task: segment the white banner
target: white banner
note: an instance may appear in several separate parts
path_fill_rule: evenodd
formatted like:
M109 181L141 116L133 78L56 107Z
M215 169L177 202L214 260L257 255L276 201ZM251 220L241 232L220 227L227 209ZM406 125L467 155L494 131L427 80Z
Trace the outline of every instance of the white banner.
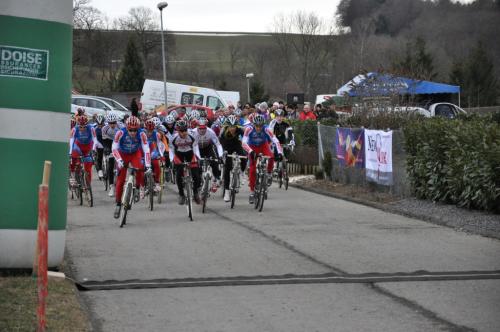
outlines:
M366 176L368 181L372 181L384 185L393 185L392 166L392 131L369 130L365 129L364 131L365 143Z

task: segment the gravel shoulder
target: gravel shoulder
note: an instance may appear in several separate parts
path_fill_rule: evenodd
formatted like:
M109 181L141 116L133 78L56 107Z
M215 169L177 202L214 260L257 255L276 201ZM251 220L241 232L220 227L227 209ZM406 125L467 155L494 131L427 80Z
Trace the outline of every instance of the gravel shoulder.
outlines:
M310 176L291 178L291 186L304 190L369 206L385 211L410 217L440 225L449 227L459 231L500 239L500 215L480 211L464 209L453 205L449 205L411 198L400 199L391 195L390 193L373 192L366 188L362 188L350 185L344 185L324 180L317 180Z

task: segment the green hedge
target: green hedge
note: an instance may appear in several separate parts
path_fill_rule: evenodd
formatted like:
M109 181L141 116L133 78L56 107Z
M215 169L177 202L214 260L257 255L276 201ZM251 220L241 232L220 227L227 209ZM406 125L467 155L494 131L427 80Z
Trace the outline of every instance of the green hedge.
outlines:
M449 120L438 118L416 120L408 123L404 126L405 146L407 154L407 170L415 195L419 198L455 204L462 207L472 208L496 212L500 212L500 125L492 115L491 117L468 117L463 119Z

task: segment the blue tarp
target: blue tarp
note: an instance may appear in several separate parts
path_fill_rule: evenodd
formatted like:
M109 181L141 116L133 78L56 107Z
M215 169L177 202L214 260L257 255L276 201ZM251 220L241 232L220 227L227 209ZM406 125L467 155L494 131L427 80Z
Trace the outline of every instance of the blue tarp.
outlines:
M347 94L352 97L385 96L396 94L402 95L409 94L434 94L447 93L456 94L460 93L460 87L446 84L400 77L396 77L391 75L374 73L373 72L365 75L359 75L338 90L337 94L342 95Z

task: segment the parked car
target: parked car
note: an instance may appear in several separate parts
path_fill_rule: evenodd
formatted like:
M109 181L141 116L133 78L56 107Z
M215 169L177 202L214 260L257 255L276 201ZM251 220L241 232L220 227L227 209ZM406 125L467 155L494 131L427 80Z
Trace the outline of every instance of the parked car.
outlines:
M411 113L423 115L425 117L438 117L451 118L449 119L455 118L461 114L466 114L466 111L456 105L450 103L446 103L437 103L431 104L428 108L408 106L406 107L395 107L394 111L412 112Z
M95 96L77 95L72 95L71 108L71 113L76 114L78 108L83 108L88 116L92 116L95 114L101 114L106 115L106 112L113 111L122 117L126 114L130 114L131 113L127 108L116 101L112 99L108 98Z

